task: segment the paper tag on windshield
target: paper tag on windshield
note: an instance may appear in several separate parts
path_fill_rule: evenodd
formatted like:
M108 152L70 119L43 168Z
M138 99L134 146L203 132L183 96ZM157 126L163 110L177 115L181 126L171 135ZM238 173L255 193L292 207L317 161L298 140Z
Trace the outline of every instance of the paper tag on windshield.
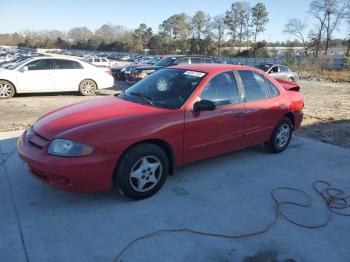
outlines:
M183 75L187 75L197 77L202 77L206 74L205 73L194 71L187 71L183 73L185 74Z

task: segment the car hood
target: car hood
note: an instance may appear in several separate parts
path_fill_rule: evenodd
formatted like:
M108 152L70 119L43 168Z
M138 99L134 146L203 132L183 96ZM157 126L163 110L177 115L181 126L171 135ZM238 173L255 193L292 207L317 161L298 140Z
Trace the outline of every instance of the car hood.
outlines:
M72 139L77 136L80 140L94 132L103 131L110 123L117 124L123 119L128 119L128 120L141 118L148 114L155 114L163 109L148 106L124 100L114 96L109 96L103 98L95 99L63 107L50 112L39 118L33 125L34 131L43 137L49 140L56 138L67 138Z
M0 76L5 77L9 75L12 75L13 76L15 71L13 70L9 70L5 68L0 68Z

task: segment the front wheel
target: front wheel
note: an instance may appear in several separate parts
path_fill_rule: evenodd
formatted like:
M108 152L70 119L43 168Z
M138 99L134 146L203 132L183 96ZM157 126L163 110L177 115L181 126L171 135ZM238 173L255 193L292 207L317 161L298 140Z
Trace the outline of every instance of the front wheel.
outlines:
M156 193L161 188L165 181L169 171L169 161L164 151L156 145L147 143L143 144L137 145L128 150L122 157L116 171L114 178L115 181L121 194L129 198L136 199L141 199L149 197Z
M93 80L87 79L81 82L79 86L79 91L81 95L86 96L90 96L95 95L95 94L97 87L96 83Z
M278 123L273 132L270 141L269 141L265 143L265 147L271 152L275 153L279 153L285 150L288 146L292 136L293 129L293 125L290 119L286 117L285 117Z
M16 93L15 88L11 83L5 80L0 80L0 99L4 99L13 97L15 94Z

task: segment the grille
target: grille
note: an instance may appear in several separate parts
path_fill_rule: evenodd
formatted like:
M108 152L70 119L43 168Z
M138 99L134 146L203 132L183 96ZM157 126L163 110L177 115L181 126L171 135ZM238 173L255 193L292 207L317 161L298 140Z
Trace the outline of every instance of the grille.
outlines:
M42 148L49 144L49 140L41 136L38 133L37 134L31 126L27 131L27 135L26 133L29 142L35 146L39 148Z

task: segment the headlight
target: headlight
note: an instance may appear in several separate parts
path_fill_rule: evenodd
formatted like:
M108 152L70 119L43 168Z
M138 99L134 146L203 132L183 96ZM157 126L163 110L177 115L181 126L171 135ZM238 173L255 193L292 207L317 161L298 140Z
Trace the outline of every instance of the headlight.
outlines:
M67 157L74 157L87 156L91 154L93 152L94 148L87 145L82 144L78 142L70 141L72 140L60 139L54 139L51 143L48 149L48 153L52 155L62 156Z

